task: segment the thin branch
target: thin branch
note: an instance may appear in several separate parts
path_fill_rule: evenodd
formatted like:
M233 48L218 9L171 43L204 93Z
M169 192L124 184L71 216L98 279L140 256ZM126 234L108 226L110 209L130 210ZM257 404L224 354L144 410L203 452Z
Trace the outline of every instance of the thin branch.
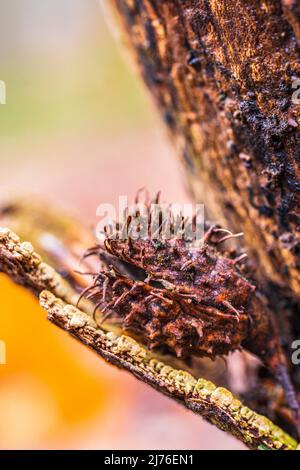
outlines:
M21 242L19 236L7 228L0 227L0 271L4 272L10 276L16 283L25 287L30 290L38 297L41 291L45 289L49 290L59 297L72 303L76 294L66 281L56 272L54 268L43 262L41 256L35 252L31 242Z
M90 316L81 311L72 305L67 304L47 291L42 291L40 298L40 302L43 308L47 311L49 320L69 333L109 362L132 373L140 380L150 385L162 393L178 401L224 431L229 432L247 445L250 449L257 449L261 446L270 449L295 449L297 445L294 440L264 416L259 415L245 406L226 389L215 385L211 382L201 378L197 380L187 372L173 368L154 358L152 354L130 337L123 335L119 336L112 332L107 332L97 326Z

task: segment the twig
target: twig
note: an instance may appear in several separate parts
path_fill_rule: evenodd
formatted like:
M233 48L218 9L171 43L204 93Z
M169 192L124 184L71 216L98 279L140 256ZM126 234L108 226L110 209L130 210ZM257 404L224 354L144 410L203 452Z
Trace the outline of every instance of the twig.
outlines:
M21 242L19 236L7 228L0 227L0 270L8 274L16 283L30 289L37 297L42 290L47 289L64 299L71 301L74 294L73 290L69 286L55 270L50 266L42 261L41 256L35 252L31 243L27 242Z
M112 332L107 332L102 329L87 315L72 305L68 305L47 291L42 291L40 298L40 302L43 308L47 311L49 320L95 351L107 361L134 374L137 378L155 388L162 393L178 401L224 431L229 432L245 443L250 449L257 449L261 446L271 449L295 449L297 445L294 440L264 416L259 415L245 406L228 391L224 388L216 386L211 382L201 378L197 380L187 372L173 368L153 358L152 354L130 337L123 335L119 336Z

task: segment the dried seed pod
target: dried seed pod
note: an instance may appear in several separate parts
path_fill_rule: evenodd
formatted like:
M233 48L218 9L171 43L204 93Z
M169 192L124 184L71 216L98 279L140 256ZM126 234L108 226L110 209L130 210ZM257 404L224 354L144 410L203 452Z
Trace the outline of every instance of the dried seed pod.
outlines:
M245 255L233 256L232 252L223 248L221 244L242 234L234 235L229 231L213 225L207 227L201 245L197 249L187 246L186 241L176 235L171 224L171 239L162 239L160 229L153 240L150 235L151 213L147 227L147 237L134 239L130 238L123 239L123 227L117 226L117 232L105 238L103 247L96 247L89 253L109 254L112 267L110 271L97 274L94 284L85 292L105 314L120 322L121 326L136 335L150 348L164 348L180 357L205 356L213 359L243 347L260 358L280 382L286 393L287 400L294 415L298 431L300 434L300 414L295 392L289 376L286 359L281 347L274 320L253 284L241 274L237 264L244 260ZM125 267L120 274L120 262ZM193 222L182 220L182 225ZM127 218L127 227L132 219Z
M110 271L97 277L93 286L89 288L89 298L93 299L105 313L105 317L110 316L120 322L124 328L138 335L149 348L166 348L180 357L188 357L192 355L209 357L213 359L219 355L227 355L230 351L240 348L241 342L247 337L249 324L247 314L243 312L238 316L233 312L216 306L202 304L181 296L174 292L152 286L141 281L136 281L127 278L114 271Z

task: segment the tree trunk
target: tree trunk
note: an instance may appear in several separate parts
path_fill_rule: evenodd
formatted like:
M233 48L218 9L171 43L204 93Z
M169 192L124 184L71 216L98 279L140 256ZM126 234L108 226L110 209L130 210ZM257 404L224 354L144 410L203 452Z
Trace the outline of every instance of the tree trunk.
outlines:
M145 82L153 95L186 169L188 184L198 201L205 202L210 216L230 229L245 232L245 243L256 265L256 276L268 292L271 302L275 297L274 283L294 301L300 300L299 243L299 154L300 150L299 127L299 105L293 103L293 83L300 75L300 53L297 40L300 40L300 4L292 0L158 0L111 0L120 18Z

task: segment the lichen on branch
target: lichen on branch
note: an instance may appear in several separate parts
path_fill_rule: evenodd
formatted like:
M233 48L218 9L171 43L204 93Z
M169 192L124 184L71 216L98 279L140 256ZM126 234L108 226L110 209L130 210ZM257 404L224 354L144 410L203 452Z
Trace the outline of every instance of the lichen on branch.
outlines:
M121 335L105 331L99 327L91 317L72 305L68 305L47 291L43 291L40 296L40 302L42 306L48 313L48 319L74 336L80 341L92 349L109 362L129 371L139 379L155 388L162 393L179 401L185 406L190 409L221 429L230 433L240 439L251 449L256 449L260 446L264 446L270 449L287 449L291 450L296 448L296 442L264 416L259 415L244 405L227 390L212 383L202 378L197 379L185 371L175 369L154 358L150 352L129 336Z

